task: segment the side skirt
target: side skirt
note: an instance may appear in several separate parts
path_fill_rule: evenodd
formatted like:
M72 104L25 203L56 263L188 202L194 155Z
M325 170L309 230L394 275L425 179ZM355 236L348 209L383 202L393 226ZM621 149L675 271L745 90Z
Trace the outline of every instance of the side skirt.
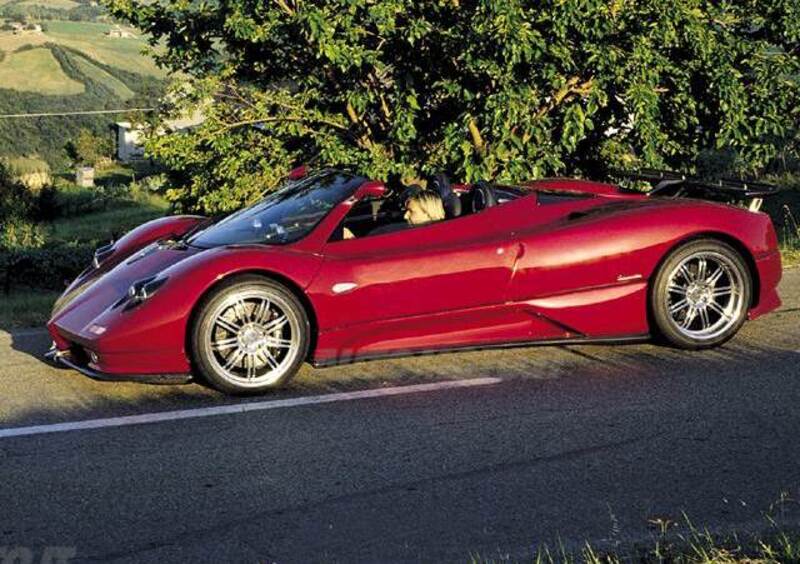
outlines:
M627 344L648 342L651 338L651 334L642 334L608 338L600 338L582 337L563 339L526 341L480 345L470 345L431 349L424 349L370 354L309 361L314 368L324 368L361 362L453 353L486 350L501 349L524 348L539 346L566 345L575 344Z

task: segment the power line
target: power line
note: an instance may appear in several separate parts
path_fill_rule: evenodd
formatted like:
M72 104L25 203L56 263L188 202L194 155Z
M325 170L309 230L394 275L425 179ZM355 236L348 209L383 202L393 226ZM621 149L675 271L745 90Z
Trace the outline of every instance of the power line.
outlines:
M126 109L106 110L94 110L67 112L32 113L12 114L0 114L0 119L21 118L56 117L86 115L114 114L116 113L137 112L149 112L156 111L158 108L124 108Z

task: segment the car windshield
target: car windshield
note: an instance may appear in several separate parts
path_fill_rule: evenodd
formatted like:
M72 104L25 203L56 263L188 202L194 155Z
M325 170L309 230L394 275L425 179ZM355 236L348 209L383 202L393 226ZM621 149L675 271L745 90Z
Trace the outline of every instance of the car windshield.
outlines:
M251 244L255 243L280 245L294 242L309 234L333 207L353 194L358 186L364 182L365 178L338 171L327 171L311 177L289 182L256 204L234 213L190 238L187 242L194 246L205 248L235 244Z

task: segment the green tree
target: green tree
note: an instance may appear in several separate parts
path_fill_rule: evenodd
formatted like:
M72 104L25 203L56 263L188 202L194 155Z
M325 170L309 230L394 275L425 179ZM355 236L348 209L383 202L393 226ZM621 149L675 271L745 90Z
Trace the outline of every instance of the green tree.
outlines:
M67 143L65 147L67 153L70 159L79 164L93 166L102 159L106 159L111 158L113 150L113 145L110 134L105 136L97 135L85 128L81 128L75 138Z
M153 3L147 0L106 0L114 15L142 29L160 49L158 57L162 65L192 79L175 88L171 98L175 113L203 110L206 122L189 133L158 135L161 126L154 124L147 149L173 169L175 188L168 195L181 209L231 210L269 188L296 162L346 165L379 178L394 172L412 176L442 170L462 179L494 178L515 181L550 174L603 174L608 167L626 165L690 167L700 152L718 148L736 152L738 167L752 171L764 166L796 140L800 111L800 4L795 0L527 0L287 0Z
M35 199L31 192L14 177L7 164L0 160L0 247L2 247L2 240L5 236L5 223L10 220L15 219L27 219L34 209L35 203Z

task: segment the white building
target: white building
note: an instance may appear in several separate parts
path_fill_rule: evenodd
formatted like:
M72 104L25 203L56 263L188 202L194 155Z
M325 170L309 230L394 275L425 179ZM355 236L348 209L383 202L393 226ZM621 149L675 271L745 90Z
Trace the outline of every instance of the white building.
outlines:
M141 126L134 126L129 122L116 122L113 127L116 133L115 137L116 159L125 163L144 158L144 149L142 145L142 140L143 130Z
M122 28L118 26L115 26L108 31L105 35L111 38L136 38L136 35L132 32L128 30Z
M76 168L76 184L81 187L92 187L96 184L94 182L95 174L95 169L92 167L86 166Z
M129 162L136 160L145 158L143 145L144 139L144 127L139 124L134 125L129 122L118 122L113 125L115 133L116 158L121 162ZM193 115L182 119L166 120L164 123L164 129L170 132L179 132L187 130L200 124L205 119L200 111Z

